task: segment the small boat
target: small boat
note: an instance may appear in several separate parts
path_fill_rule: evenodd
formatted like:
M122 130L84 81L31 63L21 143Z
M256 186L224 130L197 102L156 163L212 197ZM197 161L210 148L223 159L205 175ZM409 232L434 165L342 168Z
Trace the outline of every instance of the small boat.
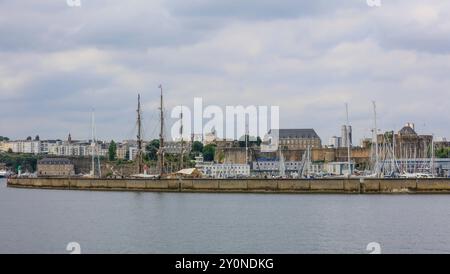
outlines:
M159 179L161 176L158 174L155 175L151 174L135 174L130 176L131 178L144 179Z
M11 174L9 172L4 170L0 170L0 178L4 178L9 176Z
M435 177L431 174L425 173L404 173L400 175L400 178L412 179L413 178L433 178Z

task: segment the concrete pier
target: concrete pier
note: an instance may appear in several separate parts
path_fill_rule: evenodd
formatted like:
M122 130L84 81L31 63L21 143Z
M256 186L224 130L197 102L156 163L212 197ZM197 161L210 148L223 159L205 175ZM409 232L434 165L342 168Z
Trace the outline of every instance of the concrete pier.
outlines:
M139 191L160 192L212 192L225 193L229 192L250 193L346 193L350 194L415 193L446 193L450 194L450 179L348 179L344 178L336 179L292 180L276 179L272 180L254 179L166 179L159 180L145 179L99 179L77 178L15 178L13 179L8 179L8 187L54 189L83 190Z

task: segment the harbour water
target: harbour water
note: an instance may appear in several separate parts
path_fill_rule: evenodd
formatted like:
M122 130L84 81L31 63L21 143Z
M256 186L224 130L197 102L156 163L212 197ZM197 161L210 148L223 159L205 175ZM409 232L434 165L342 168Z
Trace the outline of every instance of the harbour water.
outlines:
M373 241L379 243L383 253L450 253L450 195L327 195L172 193L108 192L26 189L6 188L6 180L0 179L0 253L69 253L65 248L70 241L80 243L82 253L367 253L366 246Z

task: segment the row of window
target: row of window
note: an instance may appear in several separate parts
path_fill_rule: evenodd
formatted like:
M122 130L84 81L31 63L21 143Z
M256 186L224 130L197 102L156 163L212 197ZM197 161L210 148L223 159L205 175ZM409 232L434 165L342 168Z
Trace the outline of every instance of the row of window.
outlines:
M305 145L309 145L316 144L320 141L318 140L313 140L309 139L305 140L298 139L288 140L283 139L279 141L281 142L279 143L284 144L290 144Z

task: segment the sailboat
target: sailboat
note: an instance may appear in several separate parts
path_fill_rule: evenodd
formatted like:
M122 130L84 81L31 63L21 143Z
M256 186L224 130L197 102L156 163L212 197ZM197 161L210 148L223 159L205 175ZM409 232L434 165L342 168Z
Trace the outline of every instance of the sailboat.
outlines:
M139 173L137 174L131 175L131 177L136 178L147 178L156 179L161 178L164 174L164 127L163 101L163 92L162 85L159 85L160 91L160 109L159 107L160 113L160 146L157 153L158 155L158 166L159 174L147 174L146 172L142 173L142 139L141 128L142 130L141 122L142 124L141 118L141 114L140 97L138 97L138 107L137 111L138 115L137 121L138 125L138 152L140 156L139 160Z
M91 117L91 172L83 177L89 177L93 178L96 177L101 178L101 170L100 159L98 151L96 135L95 120L95 115L94 110L92 110ZM96 171L97 168L97 173Z
M138 94L138 98L137 111L136 109L137 115L137 130L138 128L137 135L137 151L136 158L138 169L138 173L136 174L131 175L132 178L156 178L159 176L155 175L147 174L147 169L144 168L143 158L144 150L143 152L142 127L142 112L141 107L140 94Z
M298 171L297 178L311 178L311 164L312 166L311 159L311 146L308 146L302 157L302 159L299 165L299 169Z

